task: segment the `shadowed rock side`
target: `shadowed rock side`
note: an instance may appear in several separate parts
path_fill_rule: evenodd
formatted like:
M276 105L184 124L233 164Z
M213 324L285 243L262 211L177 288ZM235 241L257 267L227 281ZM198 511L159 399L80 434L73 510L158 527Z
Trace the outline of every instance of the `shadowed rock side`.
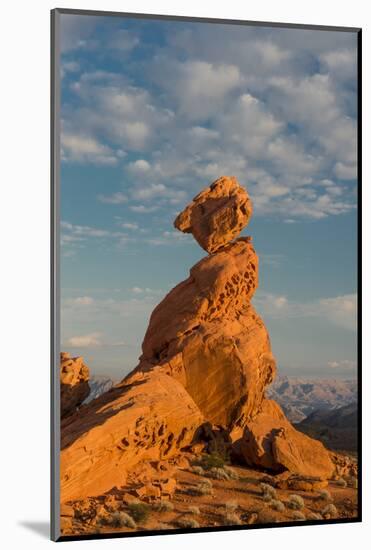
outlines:
M84 363L82 357L77 357L71 358L70 353L62 352L60 357L61 361L60 368L61 407L61 418L73 413L83 402L89 396L90 390L88 381L89 379L89 369Z
M222 177L199 194L177 218L175 225L183 231L191 232L199 243L212 254L199 261L190 271L189 277L174 288L153 311L143 343L139 365L123 381L108 392L84 406L62 424L61 483L61 501L101 494L116 485L122 485L130 469L142 460L160 460L181 452L203 434L202 425L215 426L243 462L279 473L284 470L322 477L328 477L334 468L323 445L296 431L275 403L265 399L265 390L275 376L275 362L266 328L250 302L258 284L258 258L248 236L231 242L248 222L252 209L247 193L234 178Z

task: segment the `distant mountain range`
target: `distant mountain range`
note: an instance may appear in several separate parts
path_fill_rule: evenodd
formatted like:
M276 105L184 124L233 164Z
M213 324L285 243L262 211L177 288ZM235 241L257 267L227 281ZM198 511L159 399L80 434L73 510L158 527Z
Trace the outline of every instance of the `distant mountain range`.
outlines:
M310 436L320 440L324 443L326 447L336 450L357 451L357 404L355 402L336 409L330 410L319 410L312 413L305 419L294 427Z
M315 411L320 410L331 410L348 405L357 401L357 384L355 380L323 379L307 379L295 377L282 376L278 376L272 385L267 389L267 396L278 402L291 422L299 423Z
M95 376L91 376L89 380L90 391L89 395L84 402L85 404L100 396L102 394L109 390L117 382L110 378L111 377L100 375Z

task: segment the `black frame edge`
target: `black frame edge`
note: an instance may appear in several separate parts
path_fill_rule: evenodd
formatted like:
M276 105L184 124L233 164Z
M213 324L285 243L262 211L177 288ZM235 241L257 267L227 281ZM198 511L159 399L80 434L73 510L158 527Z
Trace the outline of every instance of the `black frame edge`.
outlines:
M58 176L59 170L59 83L58 75L59 71L59 49L58 45L59 35L59 10L50 10L51 25L50 30L50 143L50 221L51 229L50 252L50 290L51 296L50 319L51 340L50 347L50 375L51 379L50 410L51 431L50 436L51 445L50 492L50 539L57 542L60 538L60 527L59 476L60 432L59 426L60 420L60 402L59 395L60 391L58 371L59 339L59 278L59 180Z
M358 397L357 410L358 434L357 441L358 463L358 516L360 521L362 521L363 508L362 495L363 491L362 484L363 457L362 438L362 184L362 98L362 29L359 29L357 36L357 173L358 189L357 198L358 202L357 207L357 303L357 399Z
M250 26L287 28L309 30L344 32L357 32L362 29L359 27L352 27L306 24L260 21L214 18L195 16L183 16L167 14L156 14L129 12L122 12L99 10L94 10L67 8L54 8L59 14L72 15L92 16L113 17L122 17L142 19L159 19L167 21L180 21L223 24L238 25L246 25Z

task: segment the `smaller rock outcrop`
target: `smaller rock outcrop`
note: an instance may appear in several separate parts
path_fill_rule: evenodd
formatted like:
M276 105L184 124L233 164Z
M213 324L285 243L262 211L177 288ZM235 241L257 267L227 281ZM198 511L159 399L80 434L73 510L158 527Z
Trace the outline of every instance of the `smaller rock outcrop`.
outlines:
M122 485L125 481L129 468L142 460L155 461L169 458L180 453L181 448L190 444L196 430L203 421L203 417L192 399L181 384L168 375L155 370L145 374L139 373L130 379L130 383L116 385L107 392L83 407L79 413L68 417L62 422L61 453L61 503L72 499L102 494L113 487Z
M282 472L286 470L294 474L317 477L323 479L330 478L334 471L334 464L330 458L330 454L320 441L315 440L296 430L289 422L278 404L271 400L265 399L262 403L260 411L249 421L245 425L242 437L235 442L234 450L249 466L256 466L277 472Z
M73 413L83 402L89 396L90 390L88 381L89 379L89 368L84 364L83 357L71 357L69 353L65 352L61 352L60 357L60 380L61 402L61 417L63 418Z
M191 233L202 248L208 252L213 253L234 239L248 223L252 214L252 204L246 191L238 182L235 177L222 176L196 196L190 204L179 214L174 222L176 228L185 233Z

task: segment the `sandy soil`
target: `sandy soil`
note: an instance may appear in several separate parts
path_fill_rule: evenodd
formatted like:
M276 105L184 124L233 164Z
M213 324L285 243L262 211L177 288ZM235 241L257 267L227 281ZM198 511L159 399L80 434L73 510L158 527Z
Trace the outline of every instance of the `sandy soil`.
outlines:
M63 535L82 535L86 534L199 528L232 525L265 524L296 521L353 518L357 518L357 490L354 486L354 479L329 481L327 486L313 490L300 490L284 489L277 487L284 476L269 476L264 472L238 466L226 467L227 475L237 479L212 479L212 472L193 466L191 458L187 465L177 466L171 465L171 475L176 481L176 488L172 495L138 496L137 489L152 483L135 481L135 476L124 486L113 490L99 497L70 502L62 506L61 526ZM293 493L299 497L295 510L290 503ZM313 514L321 514L316 518Z

